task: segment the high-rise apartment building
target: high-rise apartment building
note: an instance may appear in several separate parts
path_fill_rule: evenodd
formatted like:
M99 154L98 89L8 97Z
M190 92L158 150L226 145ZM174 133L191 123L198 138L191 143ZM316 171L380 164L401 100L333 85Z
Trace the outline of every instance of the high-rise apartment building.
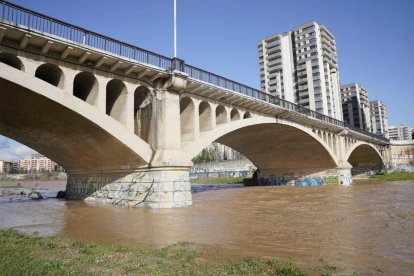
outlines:
M375 134L384 136L385 138L389 138L388 129L388 119L387 108L385 104L381 101L375 100L377 101L370 101L371 124L371 132Z
M331 117L342 120L342 112L340 96L340 89L335 37L322 25L312 21L299 26L288 32L281 34L276 34L259 41L258 46L261 87L262 91L266 92L281 98L301 105Z
M412 140L413 138L413 133L414 129L410 127L404 125L400 125L398 126L390 126L389 129L389 136L390 140Z
M343 120L351 125L364 130L371 131L371 122L370 107L368 97L368 91L364 87L359 84L351 83L352 84L341 85L341 94L342 104Z

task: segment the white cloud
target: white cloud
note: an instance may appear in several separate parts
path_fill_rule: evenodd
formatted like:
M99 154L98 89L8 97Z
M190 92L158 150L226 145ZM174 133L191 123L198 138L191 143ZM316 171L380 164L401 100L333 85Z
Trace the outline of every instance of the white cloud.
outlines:
M0 160L17 161L21 159L29 156L32 154L36 153L35 151L28 147L24 145L15 142L11 143L12 140L9 139L5 137L0 137Z

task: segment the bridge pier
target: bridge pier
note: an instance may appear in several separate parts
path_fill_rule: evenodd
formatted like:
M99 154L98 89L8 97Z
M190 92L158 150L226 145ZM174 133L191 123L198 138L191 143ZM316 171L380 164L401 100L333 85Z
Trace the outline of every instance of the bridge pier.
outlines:
M128 172L111 172L105 173L101 172L93 173L69 173L67 182L66 199L83 199L89 202L95 202L115 204L130 206L138 206L154 208L164 208L187 207L192 205L192 199L188 168L176 167L164 167Z

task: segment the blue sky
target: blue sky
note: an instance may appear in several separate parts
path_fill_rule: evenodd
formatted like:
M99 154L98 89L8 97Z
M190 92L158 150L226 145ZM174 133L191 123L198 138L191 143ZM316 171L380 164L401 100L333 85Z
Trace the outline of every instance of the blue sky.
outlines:
M388 105L390 125L399 124L406 124L414 127L414 87L411 83L411 79L414 75L414 56L412 52L414 48L414 37L411 30L414 25L414 0L389 1L385 0L325 0L300 0L290 1L260 0L253 1L239 0L177 0L178 10L178 56L190 64L227 77L254 87L259 87L259 75L257 49L257 41L270 35L287 31L293 27L308 21L314 20L326 26L336 37L341 83L357 82L368 88L370 100L382 100ZM43 1L16 0L12 2L68 22L118 39L167 56L173 56L172 8L174 0L156 0L146 1L122 0L118 1L108 0L65 0ZM4 159L13 151L16 156L24 152L19 144L8 140L8 148L3 146L5 138L0 137L0 159Z

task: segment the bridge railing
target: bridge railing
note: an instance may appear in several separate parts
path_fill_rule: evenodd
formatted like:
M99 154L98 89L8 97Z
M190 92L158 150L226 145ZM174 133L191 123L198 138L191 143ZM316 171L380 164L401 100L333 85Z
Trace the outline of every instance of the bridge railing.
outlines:
M344 122L314 111L307 108L293 103L272 95L261 91L256 89L209 72L195 67L190 65L185 64L184 69L185 73L189 75L189 77L202 81L239 93L259 99L264 101L284 108L288 110L302 114L319 120L333 124L339 126L345 126Z
M279 106L291 111L299 113L328 123L343 127L347 127L353 130L374 138L386 141L389 141L384 137L356 128L336 119L317 112L245 85L215 74L184 63L184 61L176 58L172 59L158 54L120 41L68 23L6 1L2 1L0 7L1 11L0 15L3 22L61 38L73 43L83 45L114 54L146 64L152 65L167 70L176 70L187 73L190 77L211 84Z
M54 36L65 39L71 42L91 47L127 58L168 70L172 67L172 59L123 42L114 39L76 26L17 5L6 1L1 1L1 19L6 22Z

